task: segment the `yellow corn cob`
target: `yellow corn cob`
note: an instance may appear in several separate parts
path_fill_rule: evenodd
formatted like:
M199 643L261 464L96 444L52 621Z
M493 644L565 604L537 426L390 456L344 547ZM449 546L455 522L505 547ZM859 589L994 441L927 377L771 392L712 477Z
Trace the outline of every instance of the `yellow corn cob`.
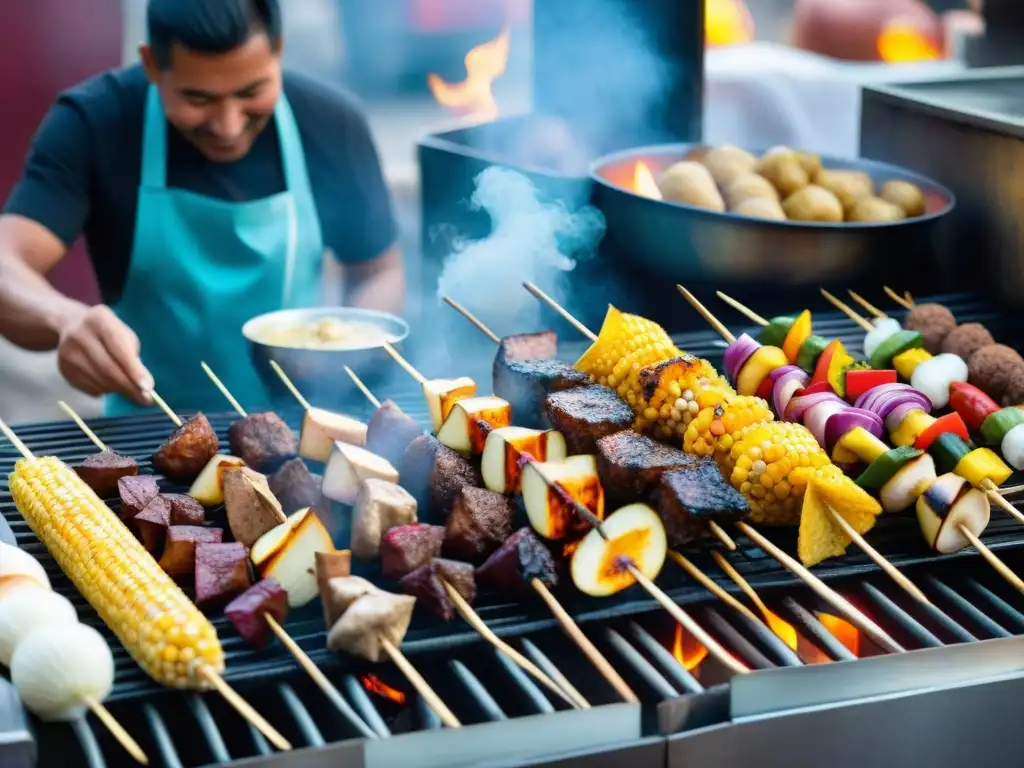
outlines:
M214 627L165 572L130 531L78 476L56 457L19 460L9 478L10 491L17 508L62 569L143 670L159 683L170 687L200 689L210 685L194 671L197 663L207 665L218 673L224 670L223 652Z
M752 522L773 525L795 525L799 523L802 498L811 477L820 477L823 469L832 466L828 457L807 428L797 423L770 422L754 424L743 429L736 438L730 455L722 467L723 474L750 502Z
M616 388L617 393L630 404L636 415L633 428L663 440L681 440L688 425L701 408L720 402L731 390L728 385L706 361L684 354L644 368L634 369Z
M682 354L661 326L641 316L624 313L610 305L597 339L579 359L575 365L576 369L589 375L598 383L616 388L636 365L637 370L666 359ZM613 372L617 367L618 372L613 378Z
M760 397L729 395L720 403L701 409L697 415L689 424L684 434L683 447L686 452L702 456L712 456L721 464L730 454L739 431L752 424L774 421L774 416L767 402Z

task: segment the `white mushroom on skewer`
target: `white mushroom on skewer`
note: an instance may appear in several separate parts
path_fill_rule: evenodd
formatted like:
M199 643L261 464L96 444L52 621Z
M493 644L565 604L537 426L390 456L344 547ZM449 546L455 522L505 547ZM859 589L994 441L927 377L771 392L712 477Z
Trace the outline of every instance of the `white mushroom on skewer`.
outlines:
M78 618L74 607L64 596L41 587L30 586L13 591L0 599L0 664L9 667L16 649L29 634L42 627L55 625L62 626L77 624Z

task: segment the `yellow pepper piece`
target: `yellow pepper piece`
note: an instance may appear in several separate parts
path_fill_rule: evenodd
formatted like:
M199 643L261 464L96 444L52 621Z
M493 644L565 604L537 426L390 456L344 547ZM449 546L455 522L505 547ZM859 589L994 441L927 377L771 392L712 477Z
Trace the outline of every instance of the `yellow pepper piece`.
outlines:
M887 445L862 427L856 427L840 438L833 451L833 460L840 463L854 463L858 461L869 464L889 450Z
M737 394L748 396L755 395L762 382L770 373L778 368L790 364L783 350L777 347L769 346L759 347L744 365L737 378L736 387Z
M854 358L847 353L844 346L838 341L837 346L829 362L827 372L827 381L834 392L841 397L845 397L845 370L855 362Z
M840 472L837 467L831 466L823 469L818 476L811 478L808 483L801 510L798 543L798 555L804 565L810 567L828 558L843 555L852 541L843 528L834 521L830 509L836 511L857 533L864 534L873 527L882 508L878 501Z
M977 448L969 453L960 460L955 469L955 474L967 480L972 486L980 487L985 480L991 480L996 486L1000 485L1010 477L1012 470L995 452L988 448Z
M895 446L909 446L914 444L919 436L937 420L924 410L916 409L911 411L906 415L896 431L891 434L892 441Z
M782 348L789 363L795 364L801 348L804 343L812 334L812 317L809 310L804 310L797 318L787 333Z
M909 381L913 373L917 366L933 357L928 351L922 348L915 348L902 353L893 358L892 364L903 379Z

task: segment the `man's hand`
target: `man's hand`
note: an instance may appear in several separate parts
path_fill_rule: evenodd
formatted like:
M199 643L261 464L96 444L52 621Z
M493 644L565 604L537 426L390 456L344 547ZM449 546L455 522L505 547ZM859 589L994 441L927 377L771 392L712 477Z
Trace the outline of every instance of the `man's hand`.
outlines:
M60 333L58 348L58 366L61 373L70 384L88 394L95 396L110 393L118 393L142 405L150 404L154 383L152 377L139 358L140 344L138 336L105 305L83 307L83 311L64 326Z

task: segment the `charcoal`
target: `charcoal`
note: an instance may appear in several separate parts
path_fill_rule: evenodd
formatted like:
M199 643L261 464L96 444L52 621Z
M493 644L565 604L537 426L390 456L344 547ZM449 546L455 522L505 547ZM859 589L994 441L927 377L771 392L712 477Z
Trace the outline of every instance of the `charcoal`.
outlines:
M535 578L551 589L557 586L557 571L555 562L549 550L530 528L524 527L515 532L476 571L477 582L482 587L496 590L505 597L522 601L535 592L531 584Z
M613 509L632 502L641 501L646 502L657 488L662 474L668 470L694 468L699 459L676 448L655 441L632 430L623 431L606 436L597 441L598 472L608 500Z
M470 604L475 600L476 588L473 567L469 564L447 559L435 558L403 577L399 583L402 590L424 604L426 608L436 616L448 622L456 615L456 610L442 582L446 582Z
M634 420L633 410L611 388L599 385L590 385L552 393L545 398L544 405L548 423L564 435L570 455L596 453L596 443L600 438L630 428Z
M669 471L662 474L660 485L656 493L656 507L663 522L670 547L680 547L692 542L708 533L708 523L713 522L723 525L741 520L751 513L747 500L723 478L717 466L711 458L703 457L696 468Z
M216 528L208 528L197 526L172 526L167 529L163 553L159 561L160 566L168 575L177 576L190 575L194 573L195 567L195 550L197 545L204 543L214 544L221 543L223 538L223 530Z
M217 452L219 448L219 440L209 421L201 412L186 421L171 434L151 458L155 469L166 477L181 483L187 484L192 482Z
M121 478L117 484L118 492L120 499L120 515L123 520L130 520L138 514L155 498L160 494L160 489L155 477L151 475L140 475Z
M297 455L298 446L295 434L279 416L270 412L250 414L230 425L228 433L231 454L245 461L249 467L262 473L271 473L289 459Z
M117 494L119 480L124 477L137 476L140 468L134 459L111 450L104 450L99 453L88 456L79 464L74 467L75 471L84 482L99 496L104 499L112 497Z
M407 449L412 442L423 434L423 430L418 423L402 411L400 407L391 400L385 400L370 419L367 427L366 448L388 460L394 467L401 467Z
M503 495L484 489L466 486L461 490L449 515L446 522L443 552L446 557L464 560L473 563L480 563L506 540L511 532L511 520L514 510L511 500Z
M422 522L441 523L452 508L461 489L466 486L483 487L483 481L478 470L466 459L442 444L432 435L420 434L409 446L405 453L399 475L401 485L416 499L419 518Z
M231 622L242 637L253 647L262 648L268 645L272 636L272 632L267 617L268 613L280 626L285 623L288 611L287 593L275 578L270 577L255 584L233 599L224 609L225 615Z
M251 583L251 575L248 549L240 543L198 543L195 548L195 601L197 605L203 606L225 602L248 588Z
M441 554L446 529L442 526L416 524L392 528L386 532L381 541L380 552L383 575L387 578L397 580Z
M285 514L289 515L298 510L314 506L320 497L321 477L310 472L304 461L298 456L283 463L268 479L269 489L280 503Z
M202 525L205 521L205 510L201 504L191 497L183 494L163 494L164 498L170 503L170 522L171 526L188 525L195 526Z

